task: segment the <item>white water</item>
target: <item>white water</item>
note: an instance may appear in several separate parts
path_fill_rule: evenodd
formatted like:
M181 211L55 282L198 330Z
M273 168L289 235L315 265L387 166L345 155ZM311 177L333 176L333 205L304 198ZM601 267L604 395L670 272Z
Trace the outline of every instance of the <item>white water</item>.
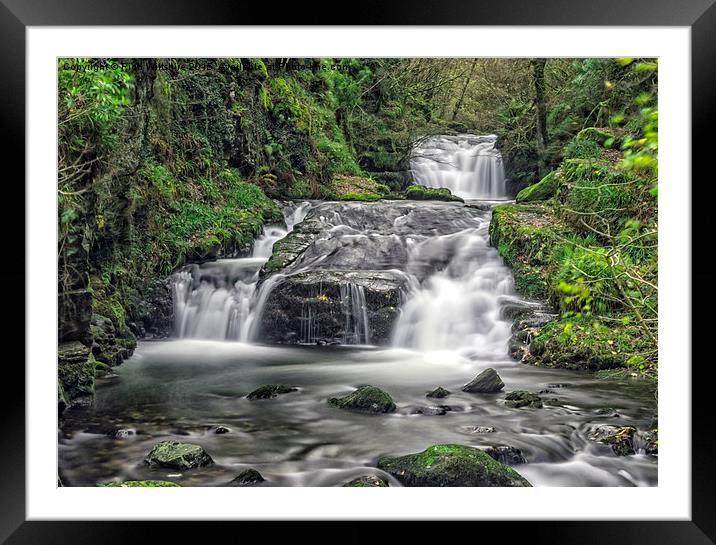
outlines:
M481 136L463 134L454 136L435 136L424 139L415 146L411 156L410 167L415 183L429 187L445 187L450 189L452 193L466 199L476 199L491 200L502 199L506 197L504 168L501 153L496 147L497 136L491 135Z
M306 202L295 208L284 208L285 227L267 225L254 243L251 257L221 260L188 267L175 274L173 283L174 295L176 335L181 338L248 341L251 337L251 328L259 308L256 290L260 269L271 255L273 244L291 231L296 224L301 222L307 213L310 204Z
M475 218L478 226L448 235L432 237L410 246L408 250L408 274L418 275L433 261L447 261L447 265L439 269L420 283L415 281L394 330L394 345L423 351L463 349L469 351L471 357L486 359L505 358L507 351L507 345L510 335L510 323L500 319L500 301L503 296L513 294L512 276L488 241L489 216Z

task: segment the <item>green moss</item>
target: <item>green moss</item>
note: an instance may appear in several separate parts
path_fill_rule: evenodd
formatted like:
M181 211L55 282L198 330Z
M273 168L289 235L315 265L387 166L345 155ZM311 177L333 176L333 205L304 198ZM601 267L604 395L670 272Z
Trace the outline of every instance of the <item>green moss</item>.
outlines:
M405 197L410 200L426 200L449 201L464 202L461 198L452 194L448 188L435 188L418 185L410 185L405 192Z
M265 399L274 398L281 394L284 394L298 391L298 389L294 387L290 387L282 384L266 384L268 385L263 385L250 392L246 397L249 399Z
M396 407L390 395L376 387L366 385L360 387L352 393L342 398L329 398L328 404L343 409L375 413L387 413L394 412Z
M441 444L432 446L422 452L399 457L381 457L378 461L378 468L390 473L407 486L530 486L529 482L513 469L498 462L480 449L454 444Z
M329 187L325 189L325 198L332 200L343 200L374 201L382 198L389 193L389 188L369 178L359 176L335 175Z
M516 202L519 203L535 201L542 201L553 197L557 192L559 186L560 176L559 171L553 171L547 175L538 182L537 183L527 187L518 193L516 197Z
M100 487L179 487L179 485L173 482L168 481L150 480L141 480L139 481L128 481L104 483L98 483L97 486Z

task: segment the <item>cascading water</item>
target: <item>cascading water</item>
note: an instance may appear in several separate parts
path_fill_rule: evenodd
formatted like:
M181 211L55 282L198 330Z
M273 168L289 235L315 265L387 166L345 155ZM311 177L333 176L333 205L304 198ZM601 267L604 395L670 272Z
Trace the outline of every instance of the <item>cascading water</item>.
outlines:
M366 474L381 476L397 487L402 483L373 466L378 457L418 452L435 443L516 449L520 456L506 460L535 486L656 486L658 461L650 452L652 438L640 432L654 428L655 396L641 381L601 378L561 369L538 368L513 362L506 353L511 323L500 318L504 303L515 299L512 276L488 241L492 203L381 201L373 202L325 202L285 209L286 227L267 227L255 242L252 257L221 260L185 268L174 276L176 335L187 339L141 343L132 359L106 378L99 378L95 403L64 415L58 462L64 482L89 487L108 480L157 479L157 469L141 462L160 439L199 443L217 462L211 469L172 473L170 478L183 486L224 486L250 466L266 478L259 486L339 486ZM448 188L466 198L497 199L505 194L501 165L492 137L438 137L422 142L412 160L417 183ZM386 390L397 404L396 415L363 415L334 408L325 400L348 394L366 383ZM510 408L501 394L474 394L461 390L469 380L489 366L498 371L507 391L526 390L544 395L544 408ZM589 439L596 426L635 427L634 455L616 456L612 446ZM295 251L284 270L266 276L258 288L259 270L270 255L275 242L303 221L285 246ZM286 342L311 346L194 341L189 339L256 341L257 331L292 313L299 319L279 322L291 335ZM266 384L286 384L300 389L267 403L247 399L247 392ZM425 397L439 385L451 392L441 401ZM392 286L403 296L386 300ZM119 438L128 430L136 430L131 439ZM302 292L299 277L310 285ZM348 350L333 343L357 345ZM326 328L335 327L326 343ZM106 426L117 439L108 439Z
M479 224L474 228L462 230L452 234L430 238L409 246L407 273L418 277L437 260L447 264L430 275L421 283L414 282L394 331L394 345L418 349L422 351L468 349L473 357L485 359L505 358L507 351L507 342L510 336L510 324L500 318L501 297L512 295L513 283L510 272L502 263L495 250L488 245L488 233L489 217L478 217L474 220Z
M420 141L413 149L410 162L410 167L415 183L433 188L446 187L454 194L466 199L498 200L506 198L504 165L500 151L496 146L498 136L492 135L481 136L462 134L454 136L432 136Z
M311 204L306 202L294 208L285 207L284 212L285 227L267 226L254 243L251 258L223 259L199 265L193 265L176 273L173 278L175 327L176 335L182 338L249 341L251 337L251 332L258 305L256 288L260 269L271 255L273 244L292 230L295 225L303 220Z

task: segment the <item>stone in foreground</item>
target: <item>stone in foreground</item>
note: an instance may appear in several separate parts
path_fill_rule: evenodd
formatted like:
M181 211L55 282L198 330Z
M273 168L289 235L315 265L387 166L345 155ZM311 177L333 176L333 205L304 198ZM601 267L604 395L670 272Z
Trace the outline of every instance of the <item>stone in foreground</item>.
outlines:
M505 405L509 407L516 408L528 407L529 408L543 408L542 399L537 395L524 390L518 390L507 393L505 397Z
M590 440L610 445L614 453L618 456L623 456L635 454L634 441L634 436L637 430L630 426L624 426L620 427L607 425L602 425L594 427L587 436Z
M178 487L179 485L173 482L167 481L149 480L145 480L135 481L129 480L131 481L116 482L104 483L96 485L99 487Z
M327 402L331 405L343 409L365 412L378 413L391 413L396 410L396 406L390 395L378 388L367 385L360 387L352 393L342 398L330 398Z
M257 470L253 469L248 469L243 471L238 475L231 481L230 486L253 486L257 484L265 481L262 475Z
M447 397L450 393L449 391L441 387L437 387L436 389L430 392L426 395L426 397L431 398L443 398Z
M505 386L501 378L493 368L488 368L479 374L469 383L463 387L463 391L471 393L495 393L500 391Z
M294 387L290 387L282 384L266 384L268 385L263 385L250 392L246 397L251 400L260 399L268 399L277 397L279 395L298 391L298 389Z
M495 460L483 450L456 444L433 445L421 453L397 457L381 457L378 461L378 468L388 472L406 486L421 487L528 487L532 485L513 469Z
M372 475L365 475L352 480L341 486L344 487L388 487L389 485L387 480L381 477L376 476Z
M212 465L214 461L201 446L190 443L182 443L175 441L165 441L155 445L144 460L148 465L180 470L192 469Z
M497 445L486 448L485 452L497 461L506 465L512 465L523 464L527 462L520 449L515 447L502 445Z

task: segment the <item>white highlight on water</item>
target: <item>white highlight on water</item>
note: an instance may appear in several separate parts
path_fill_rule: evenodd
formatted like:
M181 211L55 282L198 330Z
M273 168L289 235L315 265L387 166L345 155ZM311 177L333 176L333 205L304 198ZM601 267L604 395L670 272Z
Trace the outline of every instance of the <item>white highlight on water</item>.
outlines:
M501 153L496 147L497 135L480 136L467 134L461 134L454 136L441 135L428 137L418 142L411 154L410 167L415 183L434 188L445 187L450 189L452 193L466 199L478 199L489 200L502 199L506 197L504 168Z
M202 339L248 341L251 337L252 329L261 301L256 292L260 268L271 256L273 244L282 238L305 218L311 203L305 202L295 208L284 208L285 227L267 225L254 243L251 257L219 260L187 268L175 274L173 284L174 294L175 332L178 337Z

